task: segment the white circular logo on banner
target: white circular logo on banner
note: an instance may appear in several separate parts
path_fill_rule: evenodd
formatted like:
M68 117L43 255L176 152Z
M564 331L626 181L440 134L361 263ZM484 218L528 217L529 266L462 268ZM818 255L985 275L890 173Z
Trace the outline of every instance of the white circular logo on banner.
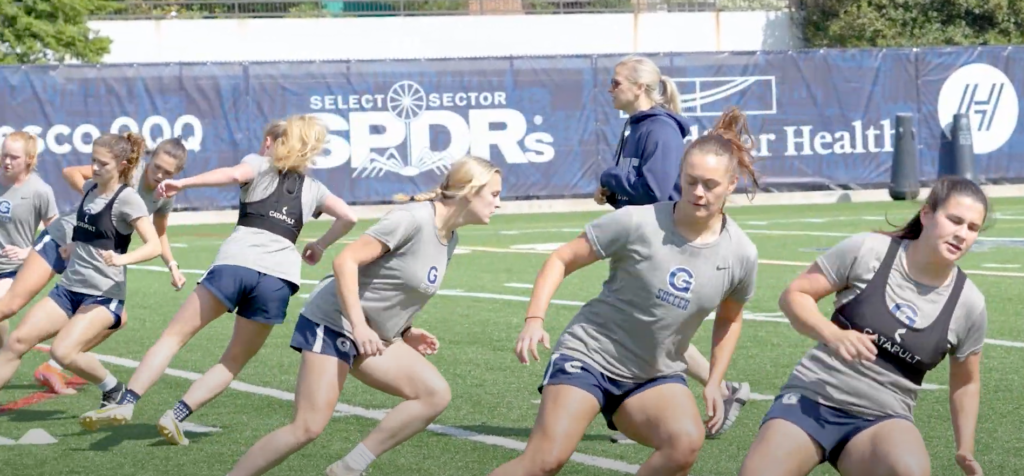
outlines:
M999 149L1010 139L1017 125L1019 109L1018 98L1014 86L1002 71L990 65L981 62L962 66L947 78L940 91L938 101L938 118L945 132L949 137L954 114L966 112L970 121L973 147L975 154L985 154Z

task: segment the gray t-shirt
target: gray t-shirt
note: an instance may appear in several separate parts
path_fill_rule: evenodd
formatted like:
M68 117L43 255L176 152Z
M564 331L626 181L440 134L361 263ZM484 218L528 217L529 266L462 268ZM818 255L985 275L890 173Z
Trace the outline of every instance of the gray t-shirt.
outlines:
M136 168L129 185L134 188L143 200L150 215L159 214L170 214L174 205L174 197L159 199L155 197L156 188L147 191L142 179L147 162L141 162ZM54 221L47 227L47 231L59 246L63 246L71 240L77 211L77 207Z
M66 269L61 278L59 284L69 290L92 295L99 295L121 300L126 298L125 266L113 267L105 264L100 254L103 250L97 249L86 243L76 242ZM112 218L118 231L125 234L134 233L133 220L148 215L148 211L142 199L133 188L127 187L118 196L112 207ZM112 196L101 196L96 189L83 197L85 212L91 214L100 212L107 204ZM94 182L90 179L85 182L83 189L88 192Z
M806 353L781 389L779 393L798 393L821 403L871 418L896 415L911 418L920 387L908 380L869 362L847 363L824 344L819 344ZM870 232L855 235L844 240L816 260L831 284L843 287L836 295L834 306L838 307L854 297L867 286L884 257L890 242L889 236ZM903 322L916 328L927 327L937 316L953 288L954 278L937 288L921 284L911 277L906 269L905 254L908 241L904 241L897 256L886 287L886 305L891 309L899 303ZM949 353L961 361L971 354L979 352L984 343L987 321L984 296L972 281L968 278L955 308L948 334Z
M33 244L35 233L42 221L56 215L58 211L53 190L40 176L33 172L19 185L0 185L0 249L7 246L14 246L20 248L30 248ZM0 272L15 271L23 261L5 258L0 254Z
M301 280L301 256L295 244L276 234L261 229L243 226L236 226L231 234L220 247L211 267L219 265L234 265L246 267L299 285ZM241 199L245 202L257 201L269 196L277 188L279 173L272 165L272 159L255 154L249 154L241 162L251 167L255 176L253 180L241 187ZM307 175L304 180L302 192L302 223L308 223L331 194L326 187L314 178Z
M360 301L368 325L385 341L397 340L405 328L411 325L414 315L423 308L440 287L450 260L458 243L457 232L444 245L438 236L433 202L414 202L395 207L364 233L384 243L390 250L378 259L360 268L358 281ZM302 311L303 315L313 321L343 332L352 337L352 326L343 313L334 276L330 276L317 285Z
M599 258L609 259L609 275L598 296L586 303L568 325L552 352L564 353L594 366L609 377L622 381L641 382L664 376L683 373L686 368L682 355L705 318L726 299L745 304L754 294L757 269L757 248L735 222L727 217L721 235L712 242L699 244L687 241L675 228L673 217L674 202L662 202L651 205L625 207L605 215L587 225L585 229L587 239Z

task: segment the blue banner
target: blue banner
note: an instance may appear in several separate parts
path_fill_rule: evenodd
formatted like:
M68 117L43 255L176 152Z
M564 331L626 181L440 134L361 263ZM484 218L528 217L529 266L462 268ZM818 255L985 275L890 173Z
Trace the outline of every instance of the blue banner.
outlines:
M29 66L0 68L0 138L17 129L32 132L43 140L38 171L55 188L62 212L76 206L79 197L61 182L61 168L88 163L92 140L106 132L139 131L153 147L164 138L182 136L191 152L183 176L233 164L258 149L266 123L294 114L315 113L329 129L330 141L311 174L352 204L388 202L394 194L428 190L438 185L452 160L469 153L494 161L504 170L506 199L591 196L601 170L610 166L626 115L613 108L608 88L618 56L589 56L407 61L175 65ZM1018 133L1019 99L1015 90L1024 85L1022 53L1012 47L969 48L820 50L656 55L651 57L680 90L682 111L693 123L692 136L707 132L727 106L738 105L748 116L763 185L778 189L885 185L889 180L897 113L915 113L921 180L935 179L951 150L947 133L954 113L970 115L976 159L975 173L988 181L1024 178L1024 162L1014 159L1024 151L1024 136ZM176 201L181 209L223 209L237 206L237 188L187 190Z

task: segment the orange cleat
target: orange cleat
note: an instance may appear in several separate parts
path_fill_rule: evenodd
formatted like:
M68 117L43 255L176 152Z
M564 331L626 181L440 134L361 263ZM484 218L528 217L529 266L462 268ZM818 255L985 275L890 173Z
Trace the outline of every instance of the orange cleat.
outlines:
M68 381L69 377L64 374L57 368L46 362L39 366L34 373L34 377L37 383L45 387L51 392L57 394L66 395L77 394L76 390L68 385Z

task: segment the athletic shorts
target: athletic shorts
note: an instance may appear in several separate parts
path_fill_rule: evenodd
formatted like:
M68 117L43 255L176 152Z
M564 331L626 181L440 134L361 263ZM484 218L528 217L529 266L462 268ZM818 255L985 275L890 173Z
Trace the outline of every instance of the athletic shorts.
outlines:
M275 325L281 324L285 320L290 297L298 291L298 285L284 280L246 267L234 265L215 265L206 272L199 282L223 303L228 310L244 318L257 322Z
M125 301L108 297L95 295L72 291L58 284L52 289L48 295L66 314L70 318L74 316L81 307L89 305L98 305L104 307L112 314L114 322L108 329L118 329L122 323L122 317Z
M586 391L597 399L608 428L613 431L618 431L613 422L613 416L625 400L648 389L661 385L675 383L687 386L686 378L682 375L672 375L653 379L640 383L617 380L606 375L591 365L566 354L554 353L545 372L543 381L538 388L538 392L543 393L543 388L548 385L569 385Z
M857 435L875 425L894 418L906 418L898 416L884 417L873 419L853 414L838 408L821 404L811 399L796 393L786 393L776 397L773 404L768 411L762 421L762 426L772 419L781 419L796 425L824 449L824 460L819 463L829 462L836 470L840 456L846 445Z
M358 350L355 342L343 333L328 326L317 323L300 314L290 343L291 348L299 352L308 351L333 357L346 363L350 368L358 354Z

